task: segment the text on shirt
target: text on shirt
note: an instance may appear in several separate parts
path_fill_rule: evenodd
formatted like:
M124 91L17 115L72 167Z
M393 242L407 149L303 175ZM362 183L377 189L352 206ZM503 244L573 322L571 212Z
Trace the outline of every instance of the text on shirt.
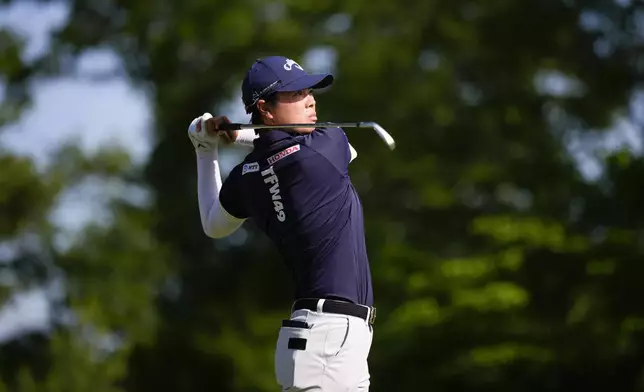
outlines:
M262 177L264 177L264 182L267 184L273 184L269 189L273 203L277 218L281 222L285 221L286 217L283 204L280 200L282 200L280 193L279 184L278 178L273 169L273 166L270 166L269 168L261 172Z
M300 145L296 144L285 149L273 155L267 159L268 165L272 165L276 162L290 155L299 151L300 149Z

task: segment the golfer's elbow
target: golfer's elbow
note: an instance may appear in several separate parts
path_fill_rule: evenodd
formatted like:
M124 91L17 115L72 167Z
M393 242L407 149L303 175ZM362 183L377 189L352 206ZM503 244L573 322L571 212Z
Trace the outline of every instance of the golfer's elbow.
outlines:
M224 236L218 231L206 226L204 226L203 229L204 234L209 238L218 239L226 237Z
M226 237L232 234L242 225L243 221L241 220L232 221L228 219L214 219L204 223L203 228L204 233L209 237L215 239L221 239Z
M203 225L203 230L206 236L215 239L219 239L224 238L231 234L235 231L231 230L225 227L222 227L218 225Z
M209 238L220 239L228 236L234 233L243 223L244 219L237 218L227 212L218 202L217 206L211 207L208 214L203 214L201 223L203 231Z

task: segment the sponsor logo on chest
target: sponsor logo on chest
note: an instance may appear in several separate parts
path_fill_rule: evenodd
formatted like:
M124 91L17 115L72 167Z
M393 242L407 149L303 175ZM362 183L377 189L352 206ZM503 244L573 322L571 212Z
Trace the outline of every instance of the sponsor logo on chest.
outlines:
M252 163L247 163L243 165L242 174L243 175L247 173L256 172L260 171L259 170L259 164L256 162Z
M268 158L267 161L269 165L272 165L278 161L282 159L299 151L300 149L300 145L296 144L281 151Z

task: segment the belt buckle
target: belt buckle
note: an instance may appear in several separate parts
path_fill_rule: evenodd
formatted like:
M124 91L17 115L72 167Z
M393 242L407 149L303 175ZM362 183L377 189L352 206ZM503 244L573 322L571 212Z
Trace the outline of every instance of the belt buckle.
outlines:
M372 325L375 323L376 315L376 308L374 307L370 307L369 317L368 319L368 323Z

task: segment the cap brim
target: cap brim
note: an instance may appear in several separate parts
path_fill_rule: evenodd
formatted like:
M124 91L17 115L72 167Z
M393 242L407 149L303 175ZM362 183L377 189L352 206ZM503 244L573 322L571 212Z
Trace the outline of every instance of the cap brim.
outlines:
M330 74L317 74L315 75L305 75L291 82L286 85L276 89L276 91L283 92L290 92L297 91L310 88L315 89L319 89L324 88L329 86L333 83L334 77Z

